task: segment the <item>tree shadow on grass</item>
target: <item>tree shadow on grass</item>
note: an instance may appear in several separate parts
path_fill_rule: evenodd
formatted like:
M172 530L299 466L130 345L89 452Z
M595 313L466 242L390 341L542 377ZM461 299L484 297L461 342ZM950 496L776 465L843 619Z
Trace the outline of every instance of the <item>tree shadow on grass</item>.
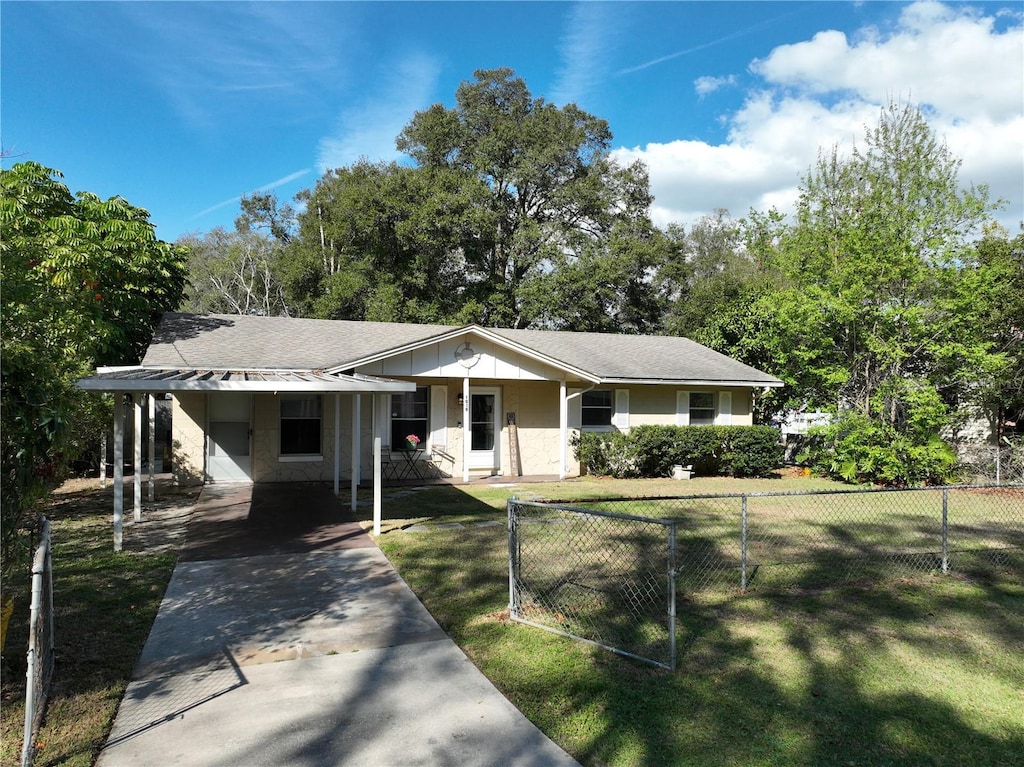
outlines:
M394 536L385 549L437 618L493 680L533 721L585 764L746 765L901 765L1016 764L1024 746L1024 727L1011 725L1021 701L990 699L1024 689L1024 673L1014 661L1024 650L1024 592L1008 573L993 573L986 579L943 579L925 575L877 584L822 589L831 561L810 562L789 592L688 594L679 601L680 659L676 672L667 672L525 626L503 623L498 616L507 603L507 543L500 531L465 530Z

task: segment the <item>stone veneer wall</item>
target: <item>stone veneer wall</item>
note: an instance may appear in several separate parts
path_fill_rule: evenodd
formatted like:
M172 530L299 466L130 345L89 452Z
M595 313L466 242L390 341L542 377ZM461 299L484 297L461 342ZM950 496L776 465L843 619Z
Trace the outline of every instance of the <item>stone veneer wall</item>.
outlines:
M182 392L174 395L172 409L172 470L176 483L180 485L194 485L203 483L205 475L205 446L206 394L201 392Z
M559 386L557 382L515 382L504 385L503 412L516 412L521 469L524 475L558 475L560 468L561 450L559 420ZM502 474L511 474L508 428L503 428L501 433L502 445ZM578 473L579 468L570 448L568 474ZM569 429L570 438L575 430Z
M334 481L334 452L335 394L322 394L321 425L322 459L306 461L281 461L279 451L280 423L280 398L273 394L256 394L254 402L253 445L253 478L255 482ZM341 477L347 481L350 476L351 460L351 395L343 395L341 399Z

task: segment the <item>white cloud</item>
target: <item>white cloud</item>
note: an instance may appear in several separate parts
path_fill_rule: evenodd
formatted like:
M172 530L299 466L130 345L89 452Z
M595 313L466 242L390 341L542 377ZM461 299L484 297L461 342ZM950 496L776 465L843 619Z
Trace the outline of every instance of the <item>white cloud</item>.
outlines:
M321 173L329 169L346 166L364 158L373 161L398 159L399 155L394 141L415 112L429 107L440 69L434 59L424 56L410 56L381 81L378 90L368 89L360 102L351 105L342 111L334 133L321 139L318 148L317 166Z
M864 139L865 127L876 125L882 106L894 99L924 107L933 130L963 162L959 176L964 185L988 184L993 197L1011 202L999 219L1013 233L1024 215L1024 35L1020 14L1013 15L1009 29L997 31L996 17L968 8L952 8L929 0L906 7L891 31L870 28L859 30L853 42L839 31L822 31L809 40L779 47L751 64L751 73L763 79L759 90L749 93L741 109L725 117L730 129L725 144L713 145L698 141L676 141L616 151L620 161L643 160L648 166L656 203L652 212L659 226L673 221L687 224L720 206L737 216L745 215L751 207L762 210L772 205L787 213L794 207L798 183L815 161L818 152L838 145L843 152ZM700 78L696 88L707 87L716 86L716 78Z
M551 91L551 102L561 105L584 102L589 94L602 83L608 75L609 49L615 46L616 31L622 25L613 18L614 6L609 4L588 2L580 2L573 6L568 16L566 32L561 40L560 49L561 64L556 82Z
M721 77L703 76L698 78L694 83L695 90L699 96L703 97L723 87L728 86L735 85L737 81L735 74Z
M897 30L887 38L871 27L862 31L861 38L851 44L841 31L821 31L810 41L777 47L767 58L753 62L751 70L773 84L796 87L814 95L846 90L876 104L890 95L907 97L932 106L942 114L961 117L987 115L995 119L1011 118L1021 112L1024 95L1024 65L1020 27L1004 34L994 32L995 18L969 9L956 9L928 0L904 8Z

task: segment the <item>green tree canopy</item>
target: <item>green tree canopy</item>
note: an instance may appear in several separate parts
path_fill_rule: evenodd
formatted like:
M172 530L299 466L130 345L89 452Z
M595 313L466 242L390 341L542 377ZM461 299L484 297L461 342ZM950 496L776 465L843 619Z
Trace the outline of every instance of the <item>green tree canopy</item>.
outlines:
M85 439L100 436L87 428L97 400L75 389L74 382L97 365L138 364L162 312L178 307L187 273L185 251L157 240L147 212L116 196L105 201L86 191L73 196L61 181L59 172L30 161L0 172L0 279L2 283L2 347L0 351L0 378L2 385L2 484L5 554L33 497L61 472Z
M284 245L250 227L231 232L219 227L203 235L185 235L175 243L189 252L188 262L189 284L183 309L198 313L253 314L272 316L286 316L290 314L279 275Z
M787 380L790 404L854 412L876 425L877 442L894 444L899 438L918 448L954 423L957 409L976 399L984 382L1004 377L1007 361L985 320L993 271L982 269L975 240L996 208L984 187L962 189L958 179L959 160L935 137L920 109L893 103L882 110L877 126L866 131L863 145L844 158L835 150L822 153L802 184L794 223L780 228L763 216L753 220L746 239L768 287L716 317L697 335L717 341L716 346ZM859 468L845 472L858 477Z
M620 167L608 157L611 135L607 123L570 104L560 108L534 96L510 69L482 70L458 88L453 109L438 104L414 115L397 140L397 147L411 158L415 167L365 162L328 171L312 191L302 195L306 210L299 215L299 234L289 257L284 277L291 305L302 314L324 317L435 322L473 322L510 327L539 326L631 330L648 329L658 324L660 311L648 277L663 256L661 236L647 218L651 200L644 166ZM585 294L585 302L575 307L576 293Z

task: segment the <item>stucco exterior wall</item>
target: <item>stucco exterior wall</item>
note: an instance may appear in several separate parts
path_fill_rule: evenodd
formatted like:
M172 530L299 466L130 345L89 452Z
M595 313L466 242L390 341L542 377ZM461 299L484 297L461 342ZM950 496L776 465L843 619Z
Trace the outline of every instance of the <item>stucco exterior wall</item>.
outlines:
M514 412L517 425L520 466L523 475L558 475L563 453L559 423L559 381L515 379L505 380L471 379L472 386L496 387L500 390L499 439L500 475L514 476L506 414ZM253 395L252 479L257 482L333 481L334 470L336 394L322 394L321 449L320 459L294 460L280 457L280 396L268 393ZM207 393L180 393L174 400L172 443L174 472L179 484L201 483L205 476ZM430 400L435 411L444 403L444 426L440 440L432 422L432 438L441 447L430 456L441 475L458 479L463 476L464 450L463 410L457 401L463 390L463 378L436 377L418 380L421 385L446 386L445 396ZM646 424L677 424L677 396L679 391L709 391L709 387L686 388L669 386L639 385L606 388L629 390L628 427ZM372 479L373 432L376 426L386 447L389 436L390 396L365 394L360 397L360 479L365 484ZM351 481L353 409L354 394L340 395L340 480L346 484ZM751 393L750 389L722 389L730 393L730 424L747 425L752 423ZM579 396L569 400L569 438L578 433L580 420ZM569 475L579 474L579 465L570 446L566 451ZM569 383L568 392L580 391L580 383Z
M737 426L752 425L753 421L751 389L724 389L707 386L703 387L675 387L646 385L642 386L624 387L629 390L629 427L641 425L674 425L678 424L677 401L677 392L712 392L716 394L716 402L721 403L723 393L727 394L730 400L728 423Z
M182 485L195 485L203 483L205 476L205 448L206 394L199 392L182 392L174 396L172 403L171 451L172 461L172 472L176 483Z
M629 389L629 426L648 425L673 425L677 424L676 403L676 395L677 389L668 387L646 386L636 386L632 387L615 387Z
M732 392L732 414L731 425L753 425L752 392L750 389L733 389Z

